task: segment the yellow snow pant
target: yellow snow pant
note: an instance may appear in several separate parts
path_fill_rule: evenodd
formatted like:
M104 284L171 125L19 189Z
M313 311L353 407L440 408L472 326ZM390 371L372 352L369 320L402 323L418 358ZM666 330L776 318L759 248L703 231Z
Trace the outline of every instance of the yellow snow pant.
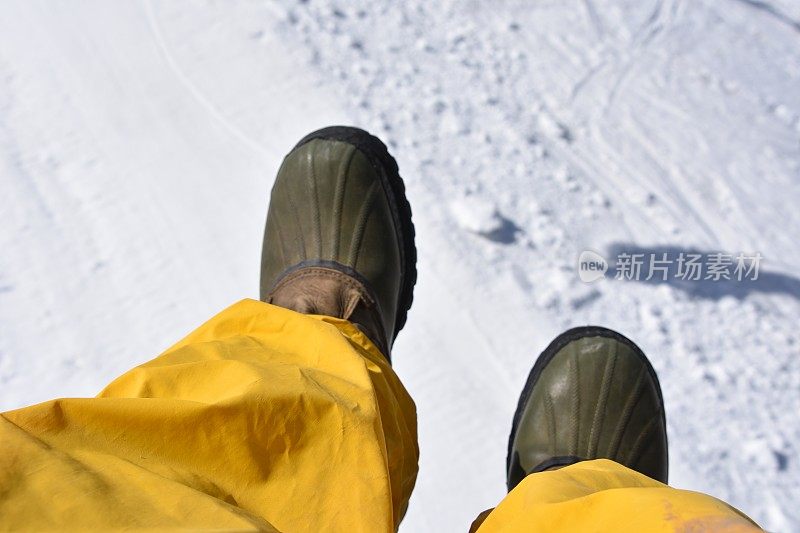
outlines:
M151 529L380 532L396 530L405 511L417 475L416 407L399 380L373 344L351 323L328 317L303 315L253 300L244 300L226 309L157 358L130 371L111 383L97 398L56 400L0 414L0 529L67 530ZM704 521L745 527L751 522L727 505L705 495L671 489L609 461L594 461L528 477L490 514L480 531L530 531L533 525L568 531L606 529L639 531L674 530Z
M610 460L600 459L582 462L560 469L528 475L488 516L477 519L478 533L549 531L567 532L604 531L639 533L673 532L690 533L711 532L739 532L762 531L759 527L746 516L726 503L704 494L672 488Z

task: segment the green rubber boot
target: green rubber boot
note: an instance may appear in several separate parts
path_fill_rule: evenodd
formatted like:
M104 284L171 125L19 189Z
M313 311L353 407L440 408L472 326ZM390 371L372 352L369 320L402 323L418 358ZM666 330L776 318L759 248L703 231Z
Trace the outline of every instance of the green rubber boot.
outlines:
M528 474L569 465L584 460L607 458L664 483L668 477L668 451L665 412L658 378L646 355L630 340L617 332L601 327L589 326L571 329L558 336L538 358L523 389L512 424L507 459L507 483L509 492Z
M396 162L379 139L358 128L335 126L316 131L303 138L285 158L280 168L272 190L262 250L260 297L263 301L304 313L329 315L350 320L368 336L389 360L393 340L406 321L407 312L411 305L416 277L416 252L410 208Z

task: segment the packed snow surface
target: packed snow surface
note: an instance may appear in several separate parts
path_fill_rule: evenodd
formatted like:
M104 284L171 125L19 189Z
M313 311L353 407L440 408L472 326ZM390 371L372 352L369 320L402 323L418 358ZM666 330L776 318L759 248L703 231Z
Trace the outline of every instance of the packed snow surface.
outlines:
M11 409L58 396L91 396L122 371L153 357L211 315L242 297L257 297L261 236L272 179L284 153L307 131L334 123L357 124L383 137L398 160L413 208L420 259L414 305L393 352L395 368L418 403L421 472L402 531L465 531L474 516L503 498L506 440L519 391L537 354L558 332L573 325L596 323L617 329L640 343L660 374L668 416L672 484L722 497L772 531L800 531L800 246L800 4L788 0L380 1L154 1L61 3L19 0L3 3L0 37L0 408ZM763 257L757 283L616 280L611 275L590 285L577 278L577 256L587 249L612 261L618 253L760 253Z

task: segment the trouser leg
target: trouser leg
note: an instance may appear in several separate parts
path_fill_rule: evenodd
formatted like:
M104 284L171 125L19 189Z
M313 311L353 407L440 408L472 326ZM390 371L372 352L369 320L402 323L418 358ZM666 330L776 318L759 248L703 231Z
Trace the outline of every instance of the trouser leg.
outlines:
M348 321L318 316L309 316L246 299L220 313L156 359L131 370L110 384L97 398L56 400L1 414L0 423L0 464L0 525L5 527L62 528L150 527L268 529L292 531L387 531L396 529L404 513L416 478L418 453L414 404L395 374L372 343Z
M579 463L559 469L530 474L506 496L494 510L478 517L472 528L480 533L524 531L595 531L599 530L621 532L723 531L728 532L760 531L756 524L742 513L726 503L705 494L673 488L610 460L599 459Z

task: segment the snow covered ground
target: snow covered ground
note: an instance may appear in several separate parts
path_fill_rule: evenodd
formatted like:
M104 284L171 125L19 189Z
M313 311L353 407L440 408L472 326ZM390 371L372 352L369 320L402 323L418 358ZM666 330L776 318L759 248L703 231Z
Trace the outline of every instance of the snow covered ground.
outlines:
M356 124L384 137L397 157L414 210L420 260L415 304L394 350L395 367L418 403L421 455L420 477L402 531L460 531L503 496L506 439L519 390L535 357L553 336L572 324L599 323L622 331L643 346L660 374L668 413L672 484L724 498L772 531L800 530L800 268L800 4L789 0L377 1L40 2L19 0L3 3L0 37L0 409L15 408L57 396L91 396L117 374L152 357L218 310L242 297L257 297L260 238L272 179L284 152L308 130L333 123ZM764 257L758 282L638 282L607 279L586 285L577 276L577 256L588 248L612 260L619 253L758 252Z

